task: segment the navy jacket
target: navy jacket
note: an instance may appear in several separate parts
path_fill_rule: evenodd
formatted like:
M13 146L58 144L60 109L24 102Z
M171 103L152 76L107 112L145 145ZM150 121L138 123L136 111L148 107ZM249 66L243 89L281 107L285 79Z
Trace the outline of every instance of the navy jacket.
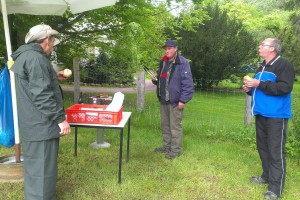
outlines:
M191 72L190 66L187 60L182 56L177 53L177 55L175 59L175 62L170 73L169 84L169 92L170 102L173 107L176 107L178 104L178 102L186 103L190 101L192 98L194 91L194 85ZM159 93L160 89L160 85L159 83L161 75L161 71L163 67L164 63L169 59L165 56L164 56L161 61L157 73L157 81L153 81L154 84L157 85L157 96L160 101L160 97L161 98Z

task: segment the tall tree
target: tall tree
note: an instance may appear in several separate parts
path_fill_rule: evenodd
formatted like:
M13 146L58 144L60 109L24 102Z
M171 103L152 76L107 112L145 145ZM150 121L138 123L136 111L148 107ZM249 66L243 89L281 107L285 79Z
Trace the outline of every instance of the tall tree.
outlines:
M278 34L278 38L281 40L283 48L283 55L290 60L291 63L293 63L297 73L300 73L300 63L299 56L300 52L299 48L300 36L300 14L299 10L300 6L296 6L290 17L290 19L283 30Z
M263 38L269 37L275 37L281 40L283 48L281 54L293 63L296 68L297 72L300 72L300 63L297 55L299 55L300 51L298 47L300 40L300 16L299 11L300 5L300 1L298 0L277 1L273 0L262 1L252 0L230 0L223 4L221 9L227 9L229 17L236 18L244 24L247 30L251 32L260 43Z
M248 62L256 56L256 43L254 40L253 36L246 31L242 24L233 19L229 19L226 11L221 11L218 5L214 7L209 7L206 9L211 19L204 20L203 25L194 26L195 31L180 30L180 34L182 38L179 45L182 54L191 60L191 65L193 76L198 87L204 88L213 86L218 84L221 80L229 78L231 75L239 72L238 68L243 64Z
M250 4L241 2L231 2L221 6L222 10L227 10L228 15L231 19L235 19L242 23L245 26L246 30L253 34L258 42L261 42L264 38L269 37L274 37L279 34L284 27L287 21L288 21L289 13L282 10L275 9L269 6L269 10L272 8L272 12L262 11L255 6L255 3Z

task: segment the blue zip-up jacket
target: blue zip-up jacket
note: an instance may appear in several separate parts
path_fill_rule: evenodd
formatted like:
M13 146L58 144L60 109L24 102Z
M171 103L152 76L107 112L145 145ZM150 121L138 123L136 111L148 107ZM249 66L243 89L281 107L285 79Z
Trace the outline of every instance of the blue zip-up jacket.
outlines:
M254 77L255 79L260 80L260 84L257 88L253 88L251 92L252 97L252 101L251 106L253 115L260 115L265 117L274 118L292 118L291 103L291 93L293 88L293 84L295 79L295 73L294 68L289 62L278 55L274 58L266 65L265 60L258 69Z
M170 75L168 86L169 86L169 94L170 104L174 107L178 106L178 102L186 103L189 102L192 98L194 91L194 85L191 72L190 66L187 60L182 56L177 53ZM159 82L162 75L161 71L162 71L164 64L168 59L165 55L161 60L159 68L157 72L157 81L153 81L154 84L157 85L157 94L159 101L161 97L159 92L160 90L160 86Z

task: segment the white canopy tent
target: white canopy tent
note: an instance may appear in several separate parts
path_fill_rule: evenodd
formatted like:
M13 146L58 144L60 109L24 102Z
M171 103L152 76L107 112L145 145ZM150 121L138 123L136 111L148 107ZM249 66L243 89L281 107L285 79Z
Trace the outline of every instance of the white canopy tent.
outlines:
M3 17L3 21L4 27L6 44L8 60L8 67L10 68L13 63L11 56L12 52L11 41L8 23L8 14L17 14L44 15L61 15L69 8L72 13L74 14L96 9L103 7L114 5L119 0L1 0L1 9ZM19 137L18 116L17 111L16 97L14 73L10 70L11 84L12 100L14 121L14 125L15 139L16 149L20 149L19 146L20 142ZM20 163L20 152L16 152L16 161Z

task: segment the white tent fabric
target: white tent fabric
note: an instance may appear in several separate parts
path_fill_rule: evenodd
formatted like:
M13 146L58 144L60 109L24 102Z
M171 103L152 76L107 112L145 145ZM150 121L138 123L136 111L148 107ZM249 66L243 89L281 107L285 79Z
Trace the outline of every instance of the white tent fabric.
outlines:
M13 14L18 13L36 15L62 15L67 9L70 5L70 9L73 14L79 13L103 7L108 6L114 5L117 1L118 0L6 0L7 12L7 14Z

